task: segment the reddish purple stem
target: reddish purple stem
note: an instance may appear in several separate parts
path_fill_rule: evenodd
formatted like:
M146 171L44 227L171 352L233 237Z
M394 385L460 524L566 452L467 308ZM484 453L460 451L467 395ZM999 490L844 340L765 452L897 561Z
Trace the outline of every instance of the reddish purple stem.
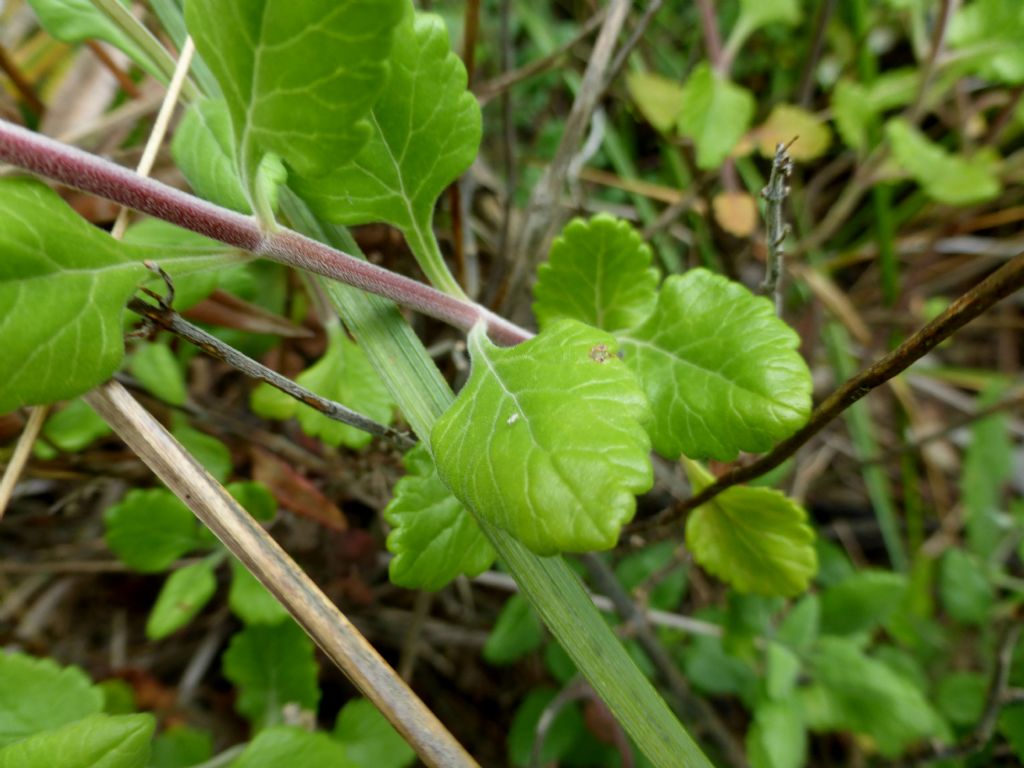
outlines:
M126 207L158 218L256 255L331 278L387 298L397 303L466 331L482 320L487 323L490 336L497 342L513 345L528 339L533 334L476 304L458 299L419 282L356 258L290 230L263 232L254 218L217 206L152 179L144 177L102 158L4 121L0 119L0 159L80 190L103 197Z

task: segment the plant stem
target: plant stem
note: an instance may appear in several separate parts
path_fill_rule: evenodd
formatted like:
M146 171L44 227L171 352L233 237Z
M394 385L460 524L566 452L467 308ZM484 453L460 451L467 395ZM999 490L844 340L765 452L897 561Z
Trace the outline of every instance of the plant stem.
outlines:
M733 469L704 490L654 517L631 527L633 531L648 530L668 525L679 519L687 512L706 503L728 488L758 477L780 465L829 423L872 390L902 372L954 333L1000 301L1024 286L1024 252L1015 257L956 300L940 315L878 361L849 379L818 406L805 426L759 459L748 465Z
M783 205L790 191L788 184L792 171L792 162L787 153L787 145L781 143L777 145L768 182L761 192L762 197L766 200L767 240L767 257L765 278L762 287L765 294L772 297L777 315L782 315L782 301L781 278L783 269L784 243L788 230L783 218Z
M479 322L485 322L495 342L512 345L530 338L531 333L476 304L441 292L419 282L358 259L292 231L283 229L270 233L262 231L254 219L212 204L151 179L145 178L111 162L7 122L0 120L0 159L78 189L98 195L256 255L331 278L390 299L399 304L467 331Z
M456 298L468 301L465 293L448 268L445 262L435 235L429 223L424 224L416 222L410 229L404 230L403 234L419 265L433 287Z

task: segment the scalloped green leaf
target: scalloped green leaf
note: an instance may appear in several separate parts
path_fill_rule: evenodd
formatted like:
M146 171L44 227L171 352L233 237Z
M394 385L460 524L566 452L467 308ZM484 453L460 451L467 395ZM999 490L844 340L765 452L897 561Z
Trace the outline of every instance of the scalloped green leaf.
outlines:
M439 196L475 159L480 141L482 120L479 105L467 86L466 71L459 58L451 51L447 30L439 16L419 13L408 16L396 32L389 85L373 108L370 120L372 129L370 141L352 161L321 180L297 180L295 187L323 217L346 226L383 221L401 230L428 277L440 288L448 289L450 281L431 229L434 207Z
M991 148L981 149L969 158L949 153L942 147L929 141L922 133L901 118L894 118L886 123L885 130L897 163L919 184L925 193L936 201L952 205L966 205L990 200L998 196L1002 188L998 175L999 158Z
M150 742L155 726L155 719L151 714L113 715L95 714L53 730L41 733L0 749L0 768L40 768L44 766L59 766L63 768L145 768L150 754Z
M747 130L754 114L755 100L749 91L714 73L709 64L701 63L693 71L683 87L682 109L679 114L678 127L680 133L693 141L697 150L697 165L702 169L713 169L720 165Z
M300 768L319 766L334 768L364 768L348 758L345 747L324 733L310 732L294 726L278 726L261 731L249 744L238 758L231 764L231 768L279 768L284 765Z
M386 426L393 421L395 407L393 401L360 347L350 340L340 325L331 325L328 329L328 346L322 358L296 378L297 383L324 397L335 401ZM295 415L305 433L335 447L343 445L353 449L364 448L372 442L374 435L328 417L267 384L261 384L252 393L252 403L257 412L269 418L285 419Z
M387 538L387 546L393 557L389 565L390 580L397 585L414 589L439 590L462 573L473 578L492 565L497 555L469 512L451 492L438 475L429 452L421 443L405 454L404 463L407 473L395 486L393 498L382 514L392 529Z
M802 507L777 490L759 487L737 486L726 490L691 513L686 524L686 542L700 566L740 591L772 596L793 596L806 590L817 569L817 557L814 545L815 534ZM696 462L683 460L695 494L714 482L713 476Z
M120 503L109 508L104 513L106 545L128 566L141 572L158 572L164 570L180 557L186 554L198 545L198 525L191 511L170 492L162 488L143 490L136 489L129 492Z
M187 0L185 7L186 22L197 48L221 86L233 126L240 178L250 204L262 217L270 213L257 183L257 170L266 155L278 155L302 175L320 176L331 171L344 159L358 152L368 141L371 129L365 118L387 82L389 57L393 32L407 8L407 0Z
M174 571L164 583L147 620L146 635L150 640L159 640L171 634L189 623L211 599L217 587L213 561L207 559Z
M405 768L416 762L415 752L380 712L372 702L362 697L348 700L338 714L332 736L344 745L346 758L357 768Z
M481 324L470 332L468 343L472 361L471 376L453 404L432 429L431 440L439 474L459 499L538 554L591 551L615 546L621 527L633 517L637 495L649 489L654 479L649 457L650 442L644 427L651 414L635 379L617 356L616 342L610 335L573 320L563 320L548 327L536 337L513 348L499 348L489 341Z
M0 652L0 727L0 747L100 712L103 705L103 696L80 668L74 666L60 667L52 660L35 658L24 654Z
M658 272L651 267L652 255L650 249L630 224L607 214L600 214L588 220L576 219L569 223L552 245L548 262L539 266L533 308L542 329L560 318L572 318L609 332L634 326L648 316L655 306Z
M141 245L119 242L80 218L54 191L33 179L0 179L0 325L0 414L24 405L48 403L80 395L110 377L120 364L124 354L122 330L124 306L139 285L152 276L141 262L152 258L173 274L206 265L222 264L234 258L220 253L169 253Z
M1008 84L1018 84L1024 82L1024 50L1021 45L1021 39L1024 34L1024 6L1016 0L976 0L959 8L950 22L948 36L950 47L958 52L962 58L970 54L966 59L972 70L989 79Z
M313 643L294 622L288 621L273 625L251 625L233 636L222 662L224 676L238 687L239 691L235 706L237 710L258 728L280 724L283 720L283 709L288 704L295 704L307 711L315 711L320 697Z
M776 316L769 300L752 295L745 287L701 268L667 278L662 287L654 313L639 326L619 334L627 365L636 373L658 417L650 428L654 447L660 454L674 459L682 453L692 458L734 459L739 451L761 452L788 436L805 423L811 408L811 380L809 370L798 352L799 336Z

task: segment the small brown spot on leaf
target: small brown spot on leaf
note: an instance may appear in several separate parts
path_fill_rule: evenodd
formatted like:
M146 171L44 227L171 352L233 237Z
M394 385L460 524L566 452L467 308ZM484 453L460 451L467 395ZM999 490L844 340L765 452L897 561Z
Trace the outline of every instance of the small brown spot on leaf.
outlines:
M604 363L612 357L612 353L608 349L607 344L598 344L591 348L589 355L592 360L598 363Z

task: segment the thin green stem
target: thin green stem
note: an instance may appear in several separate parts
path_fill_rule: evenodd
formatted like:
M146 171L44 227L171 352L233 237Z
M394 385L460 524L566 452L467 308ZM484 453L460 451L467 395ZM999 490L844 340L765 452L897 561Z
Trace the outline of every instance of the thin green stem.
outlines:
M468 298L448 267L441 252L436 236L431 225L417 222L412 227L404 230L405 238L419 265L431 284L437 289L460 299L468 300Z

